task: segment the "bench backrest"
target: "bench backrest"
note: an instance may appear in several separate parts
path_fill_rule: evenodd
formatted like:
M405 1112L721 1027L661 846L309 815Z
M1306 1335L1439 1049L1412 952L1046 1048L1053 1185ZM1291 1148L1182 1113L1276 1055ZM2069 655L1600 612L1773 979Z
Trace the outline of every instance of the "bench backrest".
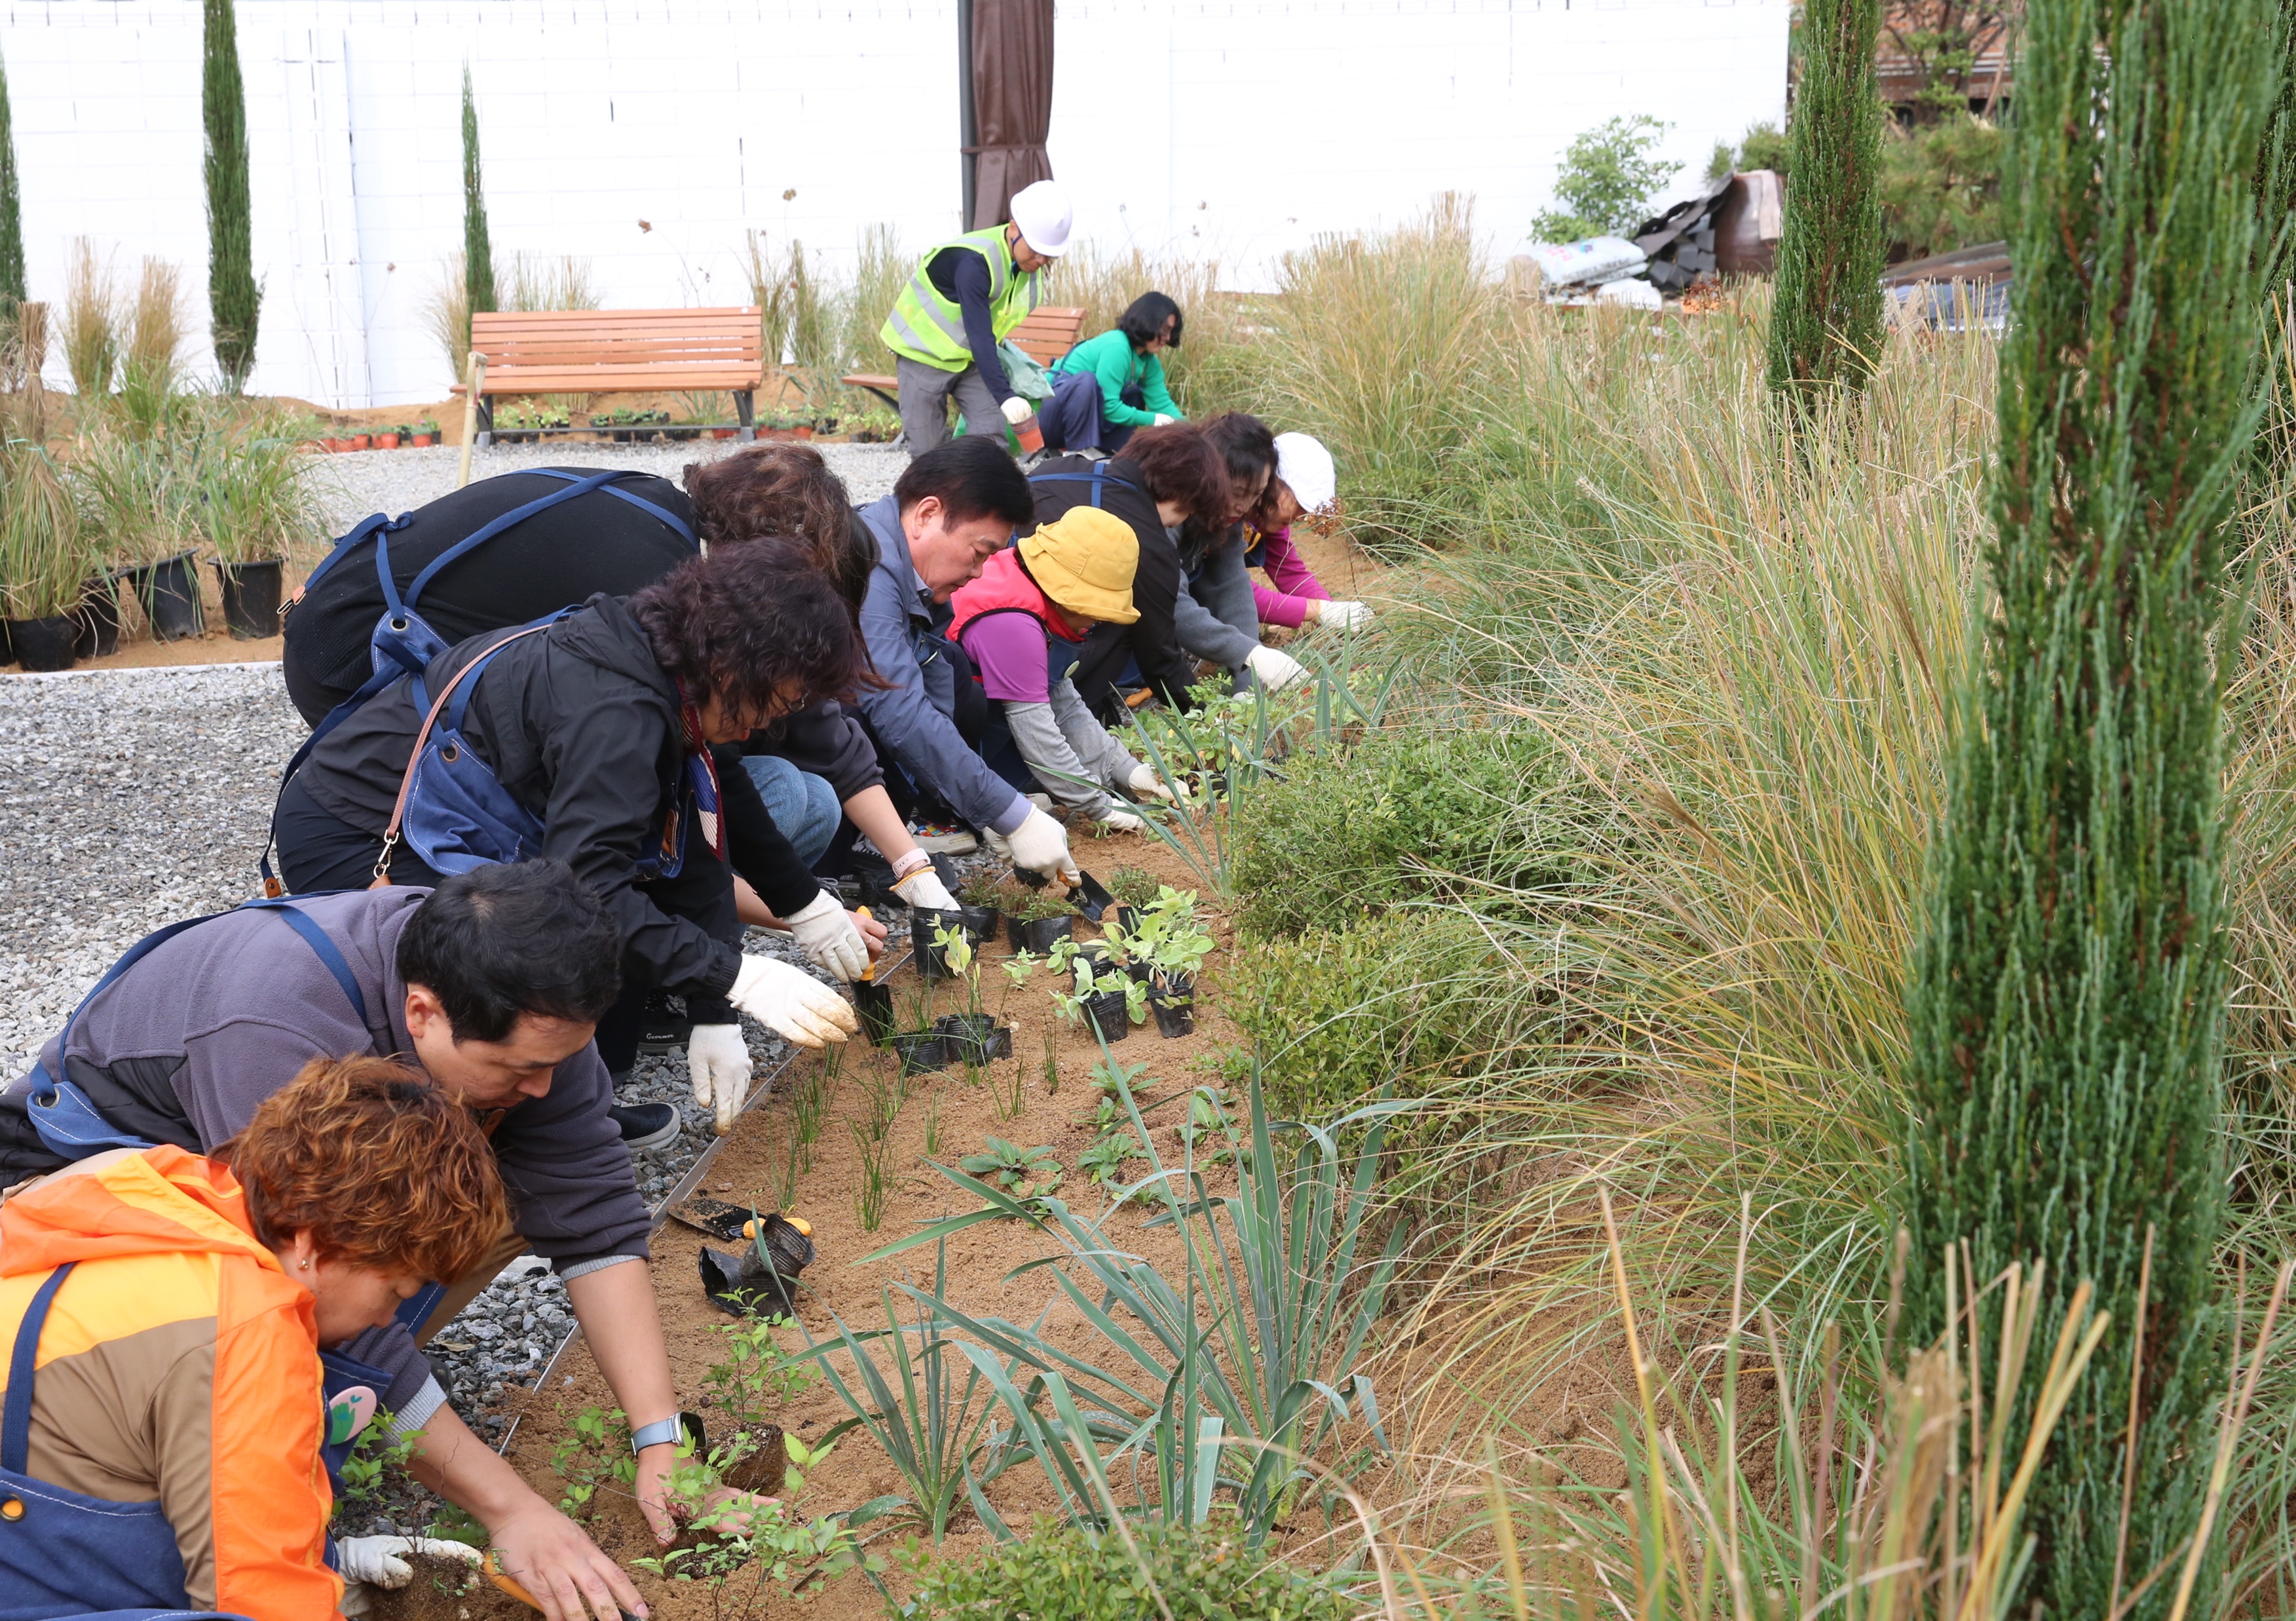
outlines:
M1041 365L1050 366L1077 344L1086 313L1082 308L1040 307L1027 316L1006 339Z
M486 393L611 391L617 390L756 390L763 382L760 311L752 306L672 309L476 313L472 317L472 347L488 357Z

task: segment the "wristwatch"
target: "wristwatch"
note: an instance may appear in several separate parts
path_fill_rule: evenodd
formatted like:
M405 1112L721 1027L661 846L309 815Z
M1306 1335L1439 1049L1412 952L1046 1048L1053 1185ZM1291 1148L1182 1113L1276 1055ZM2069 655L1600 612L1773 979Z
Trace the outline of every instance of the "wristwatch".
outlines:
M631 1441L634 1456L650 1445L677 1443L682 1439L689 1440L693 1452L698 1455L706 1452L707 1445L703 1423L699 1416L690 1411L680 1411L673 1416L640 1428L633 1431Z

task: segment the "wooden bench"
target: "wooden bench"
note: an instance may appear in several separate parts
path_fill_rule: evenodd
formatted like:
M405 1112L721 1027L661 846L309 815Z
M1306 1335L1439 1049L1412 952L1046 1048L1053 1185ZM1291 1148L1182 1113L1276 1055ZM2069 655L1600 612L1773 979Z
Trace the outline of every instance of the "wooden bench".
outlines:
M1080 308L1041 306L1030 313L1005 338L1039 364L1050 367L1078 343L1086 312ZM898 413L898 378L891 374L857 374L840 377L841 384L868 391Z
M734 397L742 440L754 440L754 395L765 381L759 309L750 306L666 309L477 313L472 316L472 348L487 358L479 403L480 447L492 443L492 397L685 391L728 391Z

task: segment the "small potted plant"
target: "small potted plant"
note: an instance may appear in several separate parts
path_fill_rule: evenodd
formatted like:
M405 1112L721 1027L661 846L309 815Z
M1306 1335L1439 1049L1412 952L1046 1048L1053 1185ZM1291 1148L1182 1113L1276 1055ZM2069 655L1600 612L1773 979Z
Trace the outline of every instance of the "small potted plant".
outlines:
M59 671L75 662L78 628L72 613L80 603L91 557L89 537L59 470L44 450L20 440L0 448L0 478L4 478L9 499L0 513L0 619L5 619L6 639L13 656L28 672Z
M1115 930L1128 933L1137 928L1141 914L1156 900L1160 885L1160 880L1144 869L1131 866L1119 866L1111 874L1108 888L1117 902L1111 912Z
M1037 889L1016 884L1005 884L997 888L997 904L1005 922L1014 951L1046 955L1060 940L1071 938L1075 917L1072 907L1046 889Z
M427 417L414 426L414 443L416 447L427 447L436 444L439 440L439 429L436 422Z
M1072 1023L1080 1019L1105 1042L1119 1041L1128 1036L1132 1024L1146 1018L1146 987L1122 971L1095 942L1079 946L1073 939L1057 942L1049 958L1054 973L1067 975L1073 989L1052 993L1057 1009Z
M390 450L398 448L400 441L400 429L394 426L376 430L372 436L373 448Z
M971 1069L981 1067L996 1059L1012 1055L1012 1031L981 1010L979 965L972 942L963 927L940 925L934 928L934 948L940 952L951 976L961 980L966 987L965 1011L934 1018L932 1027L939 1034L945 1057Z
M1133 960L1145 968L1147 999L1162 1036L1173 1040L1193 1032L1193 997L1196 977L1216 942L1194 917L1195 893L1161 886L1157 899L1145 909L1139 929L1129 938Z

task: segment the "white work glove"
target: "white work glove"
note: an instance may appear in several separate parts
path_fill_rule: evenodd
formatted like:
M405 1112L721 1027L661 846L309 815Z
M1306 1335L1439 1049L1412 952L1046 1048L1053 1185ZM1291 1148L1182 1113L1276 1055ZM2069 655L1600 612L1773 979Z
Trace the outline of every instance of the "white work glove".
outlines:
M1321 603L1317 610L1316 618L1319 624L1346 630L1360 629L1368 626L1373 617L1371 608L1361 601L1328 600Z
M1080 871L1070 850L1065 827L1052 817L1033 806L1026 819L1009 836L990 830L987 835L993 852L1017 868L1038 872L1046 878L1073 884L1080 880Z
M836 896L825 890L817 893L816 899L784 919L807 957L823 970L849 983L865 974L870 961L866 942L853 917Z
M1135 762L1124 779L1123 786L1136 796L1150 796L1169 802L1176 798L1173 790L1165 784L1150 766L1144 762Z
M1168 425L1177 420L1172 415L1158 413L1153 415L1152 426L1160 426Z
M927 866L893 885L893 892L913 909L947 911L958 909L958 902L949 893L933 868Z
M407 1557L415 1555L455 1559L477 1568L482 1557L480 1550L466 1543L445 1539L377 1535L343 1539L335 1543L338 1572L346 1584L342 1613L355 1616L365 1612L371 1594L362 1590L370 1587L396 1591L406 1588L414 1575Z
M1259 645L1247 655L1246 665L1263 687L1272 694L1308 679L1311 672L1304 665L1279 649Z
M1095 819L1095 826L1102 831L1111 833L1144 833L1146 829L1146 823L1143 818L1134 812L1111 808Z
M688 1041L689 1074L697 1106L715 1110L717 1135L727 1136L746 1097L752 1075L752 1063L740 1025L733 1024L694 1024Z
M1029 401L1018 395L1012 395L1004 400L1000 408L1004 420L1010 424L1016 427L1027 421L1033 413L1032 408Z
M831 1041L842 1041L858 1029L857 1014L845 999L794 967L769 959L746 955L728 998L736 1008L759 1020L796 1045L816 1049Z

